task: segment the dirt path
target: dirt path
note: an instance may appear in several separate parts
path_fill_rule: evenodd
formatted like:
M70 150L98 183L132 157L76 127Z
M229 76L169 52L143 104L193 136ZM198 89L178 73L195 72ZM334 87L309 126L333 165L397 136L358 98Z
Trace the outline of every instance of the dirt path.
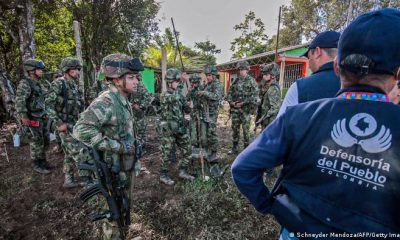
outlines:
M279 227L272 218L258 214L238 192L232 181L229 170L221 179L204 182L198 177L193 183L178 181L175 186L169 187L159 183L159 166L161 154L158 149L159 143L158 135L154 131L156 122L152 118L149 129L147 154L142 159L143 170L136 181L132 211L132 224L129 230L128 239L277 239ZM9 163L5 158L3 145L0 153L1 157L0 168L0 239L96 239L95 228L93 224L89 222L86 215L90 210L79 201L78 196L80 189L66 190L61 187L63 179L62 168L62 154L58 153L47 152L49 162L56 167L51 174L45 176L37 174L32 171L29 156L29 147L25 145L19 148L14 148L7 142L7 148ZM219 120L220 152L222 159L221 165L230 164L234 159L226 154L231 146L230 137L231 131L229 127L224 125L228 115L223 114ZM178 180L177 175L176 164L172 164L171 172L174 179ZM194 162L193 172L199 176L199 162ZM3 130L0 134L4 140L5 135L9 134Z

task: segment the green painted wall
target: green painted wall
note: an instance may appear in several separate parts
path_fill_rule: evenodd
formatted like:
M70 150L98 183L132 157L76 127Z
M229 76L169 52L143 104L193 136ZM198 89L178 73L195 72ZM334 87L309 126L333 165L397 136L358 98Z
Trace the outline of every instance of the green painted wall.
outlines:
M155 83L154 70L149 68L145 68L145 69L142 73L142 80L145 86L150 93L155 93Z
M300 48L294 49L286 51L285 54L287 56L299 57L300 56L306 52L308 48L302 47Z

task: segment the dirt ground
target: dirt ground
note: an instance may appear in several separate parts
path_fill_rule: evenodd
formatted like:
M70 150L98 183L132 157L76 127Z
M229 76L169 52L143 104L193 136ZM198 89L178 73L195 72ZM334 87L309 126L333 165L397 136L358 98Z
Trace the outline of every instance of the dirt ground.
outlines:
M159 176L159 165L161 156L158 136L155 131L156 119L150 118L148 130L148 142L147 153L142 159L142 170L136 181L134 192L134 202L131 213L132 222L126 239L278 239L279 226L271 217L258 214L244 197L238 192L231 179L231 175L228 169L223 177L205 182L201 180L200 165L197 160L193 164L192 171L197 177L195 181L191 183L179 181L177 177L177 163L171 165L172 178L178 182L171 187L160 184L158 180ZM66 190L62 188L63 177L62 170L62 153L51 152L54 142L47 152L48 161L56 167L50 175L41 175L33 172L29 155L29 146L25 145L16 149L12 145L10 130L13 126L5 123L0 134L0 190L0 239L99 239L95 225L88 220L87 215L92 211L89 207L81 202L78 197L81 189ZM229 125L224 125L229 116L222 110L219 122L218 136L220 137L220 147L221 167L231 163L235 159L227 154L231 146L231 130ZM269 185L273 184L271 179Z

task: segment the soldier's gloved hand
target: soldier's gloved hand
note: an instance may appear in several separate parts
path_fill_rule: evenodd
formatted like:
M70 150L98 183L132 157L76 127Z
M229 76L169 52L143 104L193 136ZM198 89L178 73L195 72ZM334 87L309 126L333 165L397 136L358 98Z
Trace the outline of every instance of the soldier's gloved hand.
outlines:
M119 153L129 155L134 155L135 153L135 148L134 144L129 143L124 141L122 141L120 142L121 146L119 150Z

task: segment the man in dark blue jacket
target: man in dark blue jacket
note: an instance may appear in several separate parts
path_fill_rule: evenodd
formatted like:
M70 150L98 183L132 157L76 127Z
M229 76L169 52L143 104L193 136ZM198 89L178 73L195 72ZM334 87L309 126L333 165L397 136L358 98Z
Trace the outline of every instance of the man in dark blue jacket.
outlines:
M324 98L333 98L340 89L340 79L335 73L333 67L333 61L337 54L337 45L340 37L340 33L333 31L326 31L317 35L310 44L308 50L302 56L309 58L309 68L313 73L309 76L298 80L293 84L290 87L287 92L279 112L278 117L286 111L287 107L292 106L309 101L312 101Z
M338 56L335 62L335 70L340 76L342 87L336 98L319 100L290 107L268 127L263 132L256 140L237 157L232 167L233 178L238 188L250 201L258 211L264 214L273 214L283 228L281 238L315 238L319 234L331 239L348 238L354 236L367 239L373 238L372 234L389 234L374 237L400 236L400 124L400 108L389 101L387 94L392 90L400 76L400 11L395 9L385 9L361 15L345 29L340 38L338 49ZM271 193L263 182L264 170L283 164L283 169Z

